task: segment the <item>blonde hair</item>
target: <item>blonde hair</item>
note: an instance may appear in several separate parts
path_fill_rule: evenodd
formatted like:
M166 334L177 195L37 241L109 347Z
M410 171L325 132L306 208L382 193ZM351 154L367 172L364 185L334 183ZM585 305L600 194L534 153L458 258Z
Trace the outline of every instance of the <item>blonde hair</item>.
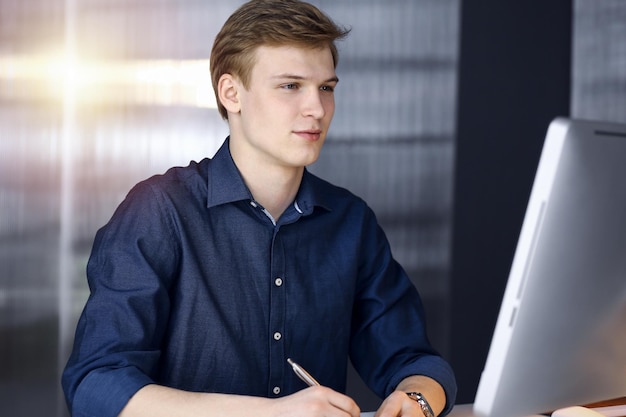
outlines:
M330 47L335 68L338 62L338 51L334 41L344 38L350 30L337 25L326 15L313 5L299 0L253 0L244 4L229 17L216 37L211 52L210 61L212 84L215 92L219 112L224 119L228 118L227 112L217 96L217 84L222 74L231 74L239 78L244 86L248 87L256 50L260 46L281 46L286 45L309 48L317 48Z

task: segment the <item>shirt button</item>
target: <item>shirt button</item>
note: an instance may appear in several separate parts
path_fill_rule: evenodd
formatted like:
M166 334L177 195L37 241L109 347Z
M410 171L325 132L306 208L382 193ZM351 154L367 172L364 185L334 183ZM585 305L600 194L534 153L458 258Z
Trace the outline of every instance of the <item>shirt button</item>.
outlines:
M273 336L276 341L280 340L282 336L280 332L275 332Z
M275 284L278 288L279 287L283 284L283 281L280 277L275 279Z
M277 386L273 388L273 393L276 395L280 394L281 390L280 387Z

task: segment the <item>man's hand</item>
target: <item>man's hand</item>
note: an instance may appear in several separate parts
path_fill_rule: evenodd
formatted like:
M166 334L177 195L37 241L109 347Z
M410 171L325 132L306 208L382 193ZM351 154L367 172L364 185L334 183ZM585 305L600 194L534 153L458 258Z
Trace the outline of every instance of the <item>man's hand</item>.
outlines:
M396 388L383 402L374 417L424 417L419 404L408 396L406 392L418 392L422 393L429 403L435 415L438 416L443 410L446 404L446 398L445 393L441 385L434 380L428 377L414 375L416 376L410 376L401 381Z
M406 392L402 391L393 391L383 402L376 413L374 417L424 417L420 407L418 403L407 396Z
M274 416L278 417L282 416L291 417L360 417L360 410L356 403L349 397L339 393L329 388L321 386L313 386L300 391L291 395L274 400L275 412L270 413Z

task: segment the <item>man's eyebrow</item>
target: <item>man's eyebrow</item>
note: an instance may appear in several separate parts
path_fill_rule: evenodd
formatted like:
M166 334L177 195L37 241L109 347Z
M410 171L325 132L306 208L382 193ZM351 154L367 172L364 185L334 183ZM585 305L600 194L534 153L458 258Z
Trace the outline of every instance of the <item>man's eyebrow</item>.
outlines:
M279 74L272 77L272 78L277 79L301 80L305 80L310 78L299 75L286 73L284 74ZM322 82L327 83L333 82L338 83L339 79L337 76L334 76Z

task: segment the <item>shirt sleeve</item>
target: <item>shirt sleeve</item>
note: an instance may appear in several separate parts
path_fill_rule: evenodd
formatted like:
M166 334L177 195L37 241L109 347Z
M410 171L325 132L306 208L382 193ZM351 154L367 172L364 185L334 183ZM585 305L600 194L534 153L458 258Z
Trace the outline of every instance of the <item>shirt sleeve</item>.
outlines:
M134 188L116 211L108 224L97 232L87 268L90 295L78 323L72 352L62 376L62 383L68 405L73 417L93 416L116 417L136 391L153 381L160 356L160 345L165 331L169 309L168 288L178 262L176 239L172 238L172 221L164 208L165 200L146 182Z
M359 284L353 312L352 338L350 352L352 361L357 371L372 390L383 398L389 395L404 378L413 375L422 375L430 377L437 381L444 389L447 401L443 415L447 414L453 407L456 397L456 381L451 367L430 344L426 330L425 314L420 296L404 270L393 258L387 238L377 222L373 212L368 209L363 224L363 246L359 271Z

